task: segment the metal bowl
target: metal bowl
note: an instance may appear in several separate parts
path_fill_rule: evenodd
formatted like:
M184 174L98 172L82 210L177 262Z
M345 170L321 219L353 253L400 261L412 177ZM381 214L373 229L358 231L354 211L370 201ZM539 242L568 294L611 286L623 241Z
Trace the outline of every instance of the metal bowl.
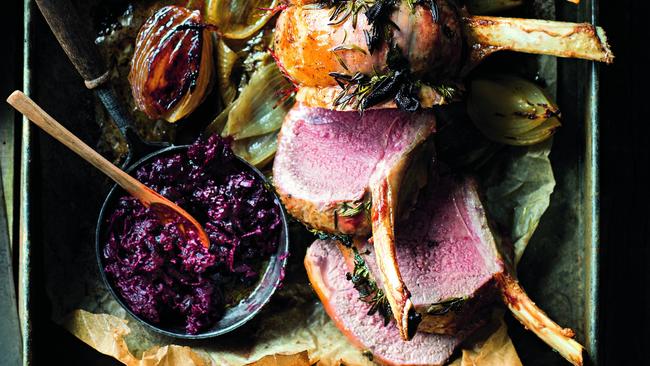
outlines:
M203 339L219 336L232 331L249 321L267 304L279 285L285 269L289 247L289 235L286 215L277 195L272 191L281 213L282 229L276 253L270 257L266 267L257 283L249 294L236 305L225 309L222 317L208 329L198 334L187 334L182 326L168 326L154 324L134 314L115 290L105 271L102 252L106 239L107 222L106 217L112 213L118 199L126 194L119 186L115 185L108 194L102 206L97 223L95 236L96 256L102 278L105 284L118 303L134 318L151 330L167 336L185 339ZM188 150L188 145L169 147L146 156L129 167L126 171L130 173L154 159L163 155ZM242 159L238 158L244 169L249 169L266 182L266 177L257 169Z

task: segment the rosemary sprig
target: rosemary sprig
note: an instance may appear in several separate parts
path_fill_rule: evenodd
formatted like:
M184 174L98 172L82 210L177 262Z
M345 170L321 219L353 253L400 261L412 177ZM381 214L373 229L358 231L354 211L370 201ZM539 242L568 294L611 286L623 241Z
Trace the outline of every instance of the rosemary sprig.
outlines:
M329 25L337 25L346 21L347 19L352 18L353 28L356 28L358 15L362 11L366 11L374 4L375 0L319 0L318 3L322 8L331 8L329 20Z
M356 248L353 247L354 255L354 268L353 272L346 275L347 279L353 283L354 288L358 291L360 300L370 305L367 315L373 315L377 312L384 320L384 325L388 324L392 318L392 312L387 299L382 289L379 289L375 281L371 279L369 270L363 258Z
M378 49L384 41L388 41L391 35L390 32L391 27L397 27L390 19L391 14L396 10L401 0L319 0L318 5L323 8L331 8L329 16L329 25L338 25L351 18L353 28L357 28L358 16L363 10L370 26L370 30L365 30L366 42L371 53Z
M371 30L364 31L367 45L371 55L375 50L379 49L384 42L388 43L392 37L391 29L400 29L390 18L391 14L396 10L401 0L377 0L365 13Z
M339 54L336 53L339 51L354 51L363 53L365 55L367 54L366 50L357 45L350 44L352 45L341 44L341 45L331 48L330 50L333 54L339 63L346 71L350 71L347 65ZM347 37L347 32L346 34L346 39Z
M450 100L454 99L459 92L455 87L447 85L438 85L440 86L436 86L432 87L437 93L443 97L448 100Z
M457 311L461 309L467 299L466 297L452 297L430 305L427 310L427 314L432 315L438 316L447 314L451 311Z
M392 98L401 109L412 112L418 109L420 105L418 92L421 84L411 76L409 63L398 46L392 46L387 57L387 71L382 74L376 72L372 77L359 72L353 75L340 73L329 73L342 89L333 102L334 107L345 108L351 103L353 108L361 111Z

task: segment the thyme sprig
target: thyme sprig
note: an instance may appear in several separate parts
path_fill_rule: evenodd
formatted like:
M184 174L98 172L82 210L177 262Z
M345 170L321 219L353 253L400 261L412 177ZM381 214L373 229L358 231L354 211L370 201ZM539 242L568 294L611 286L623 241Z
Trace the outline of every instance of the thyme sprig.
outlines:
M382 316L385 326L389 323L392 318L392 312L390 306L383 290L378 287L375 281L371 278L369 269L362 256L357 249L353 247L354 255L354 271L346 274L347 279L353 283L354 288L358 291L360 300L370 305L367 315L373 315L377 313Z
M308 228L309 232L313 234L320 240L333 240L338 241L347 247L351 247L353 244L353 240L351 235L339 234L332 234L312 228Z
M456 311L460 310L465 303L467 299L466 297L451 297L453 298L448 298L436 303L430 305L427 310L427 314L432 315L438 316L447 314L451 311Z
M371 207L371 201L367 200L368 201L364 201L356 202L352 203L344 202L340 204L337 210L337 215L344 217L352 217L357 215L363 211L366 215L369 215Z

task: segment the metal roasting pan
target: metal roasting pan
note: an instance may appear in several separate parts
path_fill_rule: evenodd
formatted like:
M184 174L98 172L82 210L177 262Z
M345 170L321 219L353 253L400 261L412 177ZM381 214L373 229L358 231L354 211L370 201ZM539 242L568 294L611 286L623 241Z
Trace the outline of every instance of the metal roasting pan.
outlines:
M551 157L557 185L549 207L519 267L520 279L534 301L561 325L573 328L589 353L589 364L599 365L599 120L599 65L584 61L562 59L557 62L557 100L563 111L563 126L556 136ZM50 363L54 355L47 348L53 342L49 323L51 304L45 289L45 280L49 276L44 265L46 257L66 254L73 250L92 250L94 227L101 203L110 186L106 180L80 159L27 123L16 130L16 140L21 146L15 169L20 172L19 186L14 191L19 201L17 239L19 280L18 291L24 365ZM82 139L92 144L98 140L99 129L95 121L95 100L93 94L84 88L82 81L57 43L33 2L24 0L24 49L23 90ZM568 365L562 358L509 317L509 332L525 365ZM596 0L582 0L578 7L565 1L556 1L556 18L560 20L596 23L598 18L598 4ZM105 364L98 353L62 349L56 352L64 364L71 357L90 357L74 364ZM75 2L91 9L87 4L102 3L95 0ZM63 289L60 291L75 291L79 289ZM113 0L104 3L121 2Z

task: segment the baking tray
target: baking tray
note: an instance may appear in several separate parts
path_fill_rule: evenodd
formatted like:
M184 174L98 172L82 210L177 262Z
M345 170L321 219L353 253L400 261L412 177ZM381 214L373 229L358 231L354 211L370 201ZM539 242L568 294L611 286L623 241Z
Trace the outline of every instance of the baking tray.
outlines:
M572 327L589 354L589 364L599 365L599 173L598 65L584 61L560 59L557 63L557 100L563 111L563 127L556 137L551 155L557 185L549 207L520 264L520 279L530 295L559 324ZM44 284L48 275L44 267L46 256L74 256L78 253L92 251L94 226L101 202L111 185L87 164L71 154L64 147L41 134L27 123L23 123L21 134L18 238L19 244L19 312L21 323L24 365L40 364L51 361L47 349L62 342L54 335L63 333L49 322L51 308ZM100 131L94 121L96 104L93 94L83 87L83 83L61 49L32 1L24 0L24 90L54 116L61 119L68 128L83 140L91 142L97 141ZM524 365L567 365L565 361L534 336L509 318L509 330ZM560 20L597 23L598 1L583 0L579 6L558 2L555 16ZM71 364L114 364L98 353L90 352L80 343L68 342L76 350L65 350ZM99 11L107 6L88 6L100 1L83 2L83 8ZM77 288L56 289L64 293L86 290ZM99 20L102 14L89 14Z

